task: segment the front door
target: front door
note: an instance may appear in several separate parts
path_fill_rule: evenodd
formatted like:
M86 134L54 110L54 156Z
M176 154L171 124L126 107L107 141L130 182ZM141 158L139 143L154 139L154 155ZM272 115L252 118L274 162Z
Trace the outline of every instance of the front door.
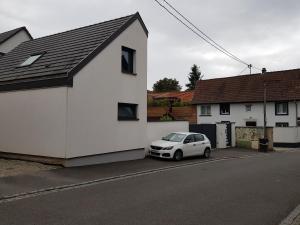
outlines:
M232 145L232 137L231 122L229 121L223 121L221 122L226 124L226 128L225 132L226 136L226 145L227 147L231 147Z

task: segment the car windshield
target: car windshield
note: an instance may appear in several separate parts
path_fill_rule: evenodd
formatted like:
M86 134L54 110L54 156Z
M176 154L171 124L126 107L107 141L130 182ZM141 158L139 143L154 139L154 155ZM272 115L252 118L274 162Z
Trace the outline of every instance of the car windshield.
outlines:
M165 137L162 138L162 140L164 140L174 142L179 142L183 141L183 139L187 136L184 134L175 133L171 133Z

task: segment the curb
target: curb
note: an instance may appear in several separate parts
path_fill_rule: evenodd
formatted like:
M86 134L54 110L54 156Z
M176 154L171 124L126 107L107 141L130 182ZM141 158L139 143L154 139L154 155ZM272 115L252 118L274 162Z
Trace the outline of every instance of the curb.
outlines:
M298 205L285 219L278 225L300 225L300 205Z

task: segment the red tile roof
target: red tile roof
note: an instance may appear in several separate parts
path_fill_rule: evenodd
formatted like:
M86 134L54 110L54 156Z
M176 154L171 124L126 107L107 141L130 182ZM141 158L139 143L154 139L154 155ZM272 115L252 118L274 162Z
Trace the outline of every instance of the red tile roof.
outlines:
M181 102L191 102L193 98L194 91L190 91L176 92L152 92L148 91L148 97L152 97L154 99L164 99L168 98L169 99L171 98L180 99Z
M300 69L293 70L280 71L272 72L268 72L265 74L256 74L239 76L198 81L196 87L193 100L192 101L193 104L220 103L229 103L252 102L262 102L264 94L264 84L266 84L267 94L267 101L283 101L300 100Z

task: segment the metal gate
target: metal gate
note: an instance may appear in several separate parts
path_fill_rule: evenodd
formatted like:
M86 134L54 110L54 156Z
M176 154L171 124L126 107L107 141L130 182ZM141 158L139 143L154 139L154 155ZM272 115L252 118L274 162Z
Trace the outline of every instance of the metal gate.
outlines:
M211 143L212 148L216 148L216 124L190 124L189 127L189 131L191 132L202 133L206 135L209 139Z

